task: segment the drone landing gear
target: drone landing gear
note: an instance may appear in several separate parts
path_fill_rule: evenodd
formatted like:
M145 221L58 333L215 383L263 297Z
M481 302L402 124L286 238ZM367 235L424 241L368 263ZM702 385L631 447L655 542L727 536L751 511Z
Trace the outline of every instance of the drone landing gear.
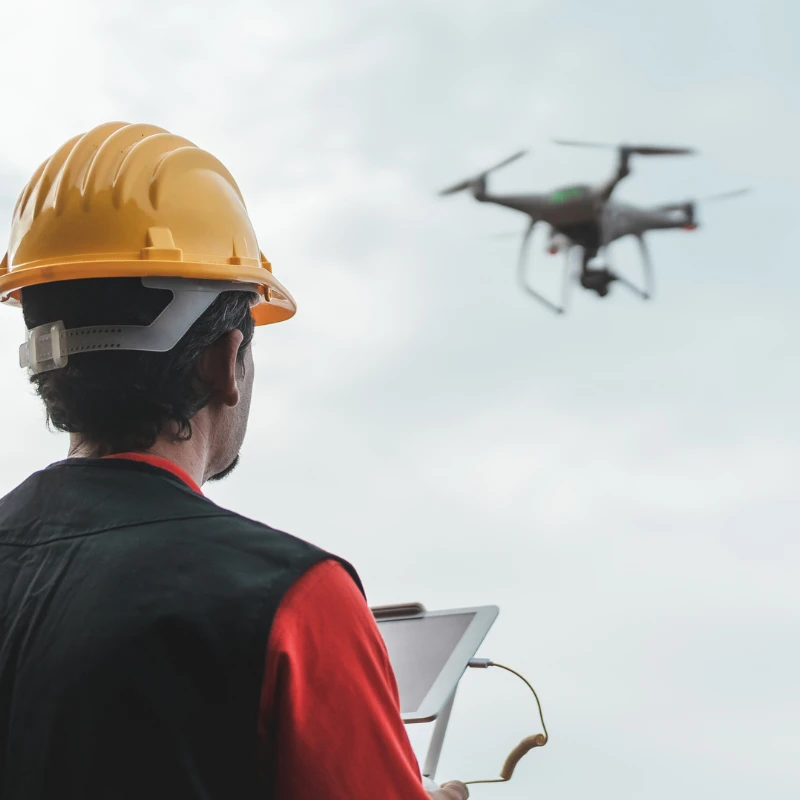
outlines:
M566 259L565 270L562 291L562 305L558 306L532 288L526 280L527 264L527 256L530 239L537 221L532 219L523 237L519 254L518 265L518 279L523 290L551 311L557 314L564 314L567 306L570 275L570 254L571 250L568 246L565 251Z
M636 236L638 242L642 259L642 265L645 282L644 299L649 299L653 297L654 291L654 278L652 264L648 248L642 233Z

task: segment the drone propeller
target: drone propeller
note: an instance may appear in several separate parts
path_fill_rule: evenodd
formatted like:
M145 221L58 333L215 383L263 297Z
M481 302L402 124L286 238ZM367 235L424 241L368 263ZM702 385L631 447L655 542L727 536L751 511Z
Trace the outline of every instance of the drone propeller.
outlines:
M713 195L701 199L696 202L700 203L706 203L729 199L750 193L753 190L749 187Z
M664 211L685 211L692 206L703 205L707 203L730 199L746 194L752 191L750 187L740 189L713 195L693 201L691 200L681 203L672 203L659 206L659 210Z
M588 142L572 140L562 140L553 140L555 144L569 146L616 150L622 150L632 154L645 155L687 155L697 153L693 148L677 147L669 147L645 145L616 145L604 143Z
M491 173L513 162L527 154L527 150L521 150L479 174L456 184L446 189L439 192L440 196L444 196L456 193L467 189L476 182L481 180Z

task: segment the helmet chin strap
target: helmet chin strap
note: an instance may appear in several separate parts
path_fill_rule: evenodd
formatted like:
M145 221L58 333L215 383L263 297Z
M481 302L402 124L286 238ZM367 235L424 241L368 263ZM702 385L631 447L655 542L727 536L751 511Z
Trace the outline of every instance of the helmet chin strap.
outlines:
M194 323L223 291L243 291L258 292L258 285L249 283L158 277L141 278L143 285L149 288L171 290L174 298L150 325L89 326L80 328L66 329L62 321L45 324L28 331L26 340L19 348L19 365L37 374L66 366L69 356L80 353L110 350L127 350L157 352L167 352L175 346Z

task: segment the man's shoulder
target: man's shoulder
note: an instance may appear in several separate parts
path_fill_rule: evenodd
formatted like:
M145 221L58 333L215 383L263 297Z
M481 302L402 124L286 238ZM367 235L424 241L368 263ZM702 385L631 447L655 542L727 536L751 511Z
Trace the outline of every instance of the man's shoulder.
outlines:
M200 527L210 536L256 547L268 547L272 550L280 549L306 553L322 558L333 557L322 548L300 537L216 504L208 500L207 511L200 526L196 524L201 520L192 520L190 526L196 530Z
M323 550L307 541L221 506L192 490L176 477L150 465L131 462L75 459L54 464L34 474L0 500L0 525L5 543L42 544L66 537L96 536L108 531L136 530L137 535L129 542L143 548L156 543L163 548L183 544L199 548L205 545L222 550L238 549L252 555L271 553L278 559L285 557L312 561L327 557ZM120 545L126 537L115 536Z
M358 573L349 561L305 539L228 509L209 503L207 515L168 524L164 529L165 536L158 546L171 551L171 559L185 564L190 561L216 573L220 571L228 573L246 581L248 574L258 581L267 578L284 592L293 584L311 571L316 575L309 576L313 583L325 575L325 584L330 588L336 585L338 593L342 583L354 587L357 594L363 599L364 589ZM336 565L334 570L324 568L326 562L329 567Z

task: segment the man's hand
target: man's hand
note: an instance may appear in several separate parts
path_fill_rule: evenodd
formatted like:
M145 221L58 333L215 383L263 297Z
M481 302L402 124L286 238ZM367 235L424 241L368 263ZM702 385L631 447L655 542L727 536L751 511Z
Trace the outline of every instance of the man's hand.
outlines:
M433 800L466 800L469 796L469 791L466 785L459 781L448 781L439 788L428 793Z

